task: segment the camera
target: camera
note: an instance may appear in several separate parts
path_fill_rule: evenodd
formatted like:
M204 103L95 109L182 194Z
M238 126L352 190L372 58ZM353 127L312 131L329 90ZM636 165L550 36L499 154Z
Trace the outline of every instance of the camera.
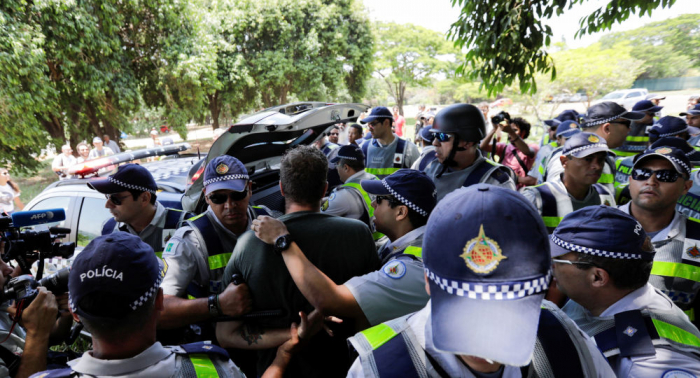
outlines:
M494 124L498 124L506 120L510 121L511 119L509 113L505 112L506 111L502 111L497 114L491 118L491 122Z
M70 268L64 268L37 281L30 275L24 275L12 278L7 283L2 292L2 301L13 299L17 301L25 300L25 307L29 305L36 296L38 292L37 287L41 286L45 287L55 295L60 295L68 291L68 283Z

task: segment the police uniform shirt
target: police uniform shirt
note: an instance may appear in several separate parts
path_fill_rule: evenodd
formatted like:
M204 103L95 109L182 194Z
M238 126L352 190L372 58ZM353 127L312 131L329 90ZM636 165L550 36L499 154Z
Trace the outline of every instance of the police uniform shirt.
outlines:
M321 212L327 214L356 219L360 219L365 212L365 206L364 199L359 195L355 189L349 188L342 188L342 186L334 189L326 202L321 208ZM345 183L355 183L359 184L361 180L371 180L377 177L364 171L358 171L347 179Z
M431 145L430 145L423 147L419 157L411 166L411 169L418 170L421 163L426 156L427 155L432 152L435 151L435 146Z
M394 140L387 145L383 145L376 139L371 139L363 143L369 143L367 152L366 163L366 168L373 168L377 169L388 168L393 168L393 162L395 158L395 153L399 138L396 134L393 134ZM403 157L402 167L408 168L412 166L419 157L420 153L416 145L407 139ZM387 175L386 174L376 175L380 178Z
M477 166L485 160L480 150L476 150L476 159L472 165L462 170L455 171L449 168L444 172L440 178L436 177L443 170L443 165L436 159L425 169L425 173L429 176L436 186L437 194L437 201L439 201L451 192L463 186L466 179ZM483 182L489 184L511 189L516 191L516 185L511 178L507 182L501 183L493 177L489 177Z
M677 211L691 218L700 219L700 169L694 169L690 178L693 182L692 186L686 194L680 198L676 206Z
M417 311L425 306L430 297L425 290L424 269L421 261L409 256L401 254L394 254L384 265L380 270L350 279L344 285L349 289L371 325L373 326L391 319L399 317ZM425 230L425 226L413 230L385 247L397 251L402 251L412 242L422 237Z
M25 345L26 333L23 327L16 324L8 338L8 332L12 328L13 322L10 318L8 313L0 310L0 340L4 340L7 336L7 340L3 342L0 346L19 356L22 354ZM9 372L6 366L7 366L8 362L0 359L0 378L10 377ZM5 305L9 304L9 302L4 304Z
M540 184L544 181L543 173L544 175L546 165L548 161L549 156L554 149L554 147L549 144L545 144L540 147L539 151L538 151L531 169L527 174L529 176L537 179L537 183Z
M178 229L169 242L163 254L163 259L168 265L168 270L162 284L164 294L181 297L185 297L188 285L193 281L201 287L208 287L211 293L221 293L224 289L222 282L223 268L218 277L210 277L210 269L204 241L199 239L196 232L190 226L186 225ZM212 210L208 208L205 214L210 220L218 235L226 252L233 251L239 237L222 225ZM248 212L248 225L246 229L250 228L253 216L249 207Z
M147 244L153 248L156 253L162 251L166 243L175 232L175 230L164 230L167 213L166 209L160 202L156 201L155 205L156 209L155 215L151 221L140 233L135 231L130 225L122 222L117 222L117 228L122 231L125 231L137 236ZM162 230L162 233L157 231Z
M432 332L430 302L424 308L410 316L407 320L408 324L422 348L436 361L449 377L480 378L488 374L476 374L465 365L456 355L439 351L434 347ZM597 371L599 378L608 378L615 377L608 364L594 343L572 322L567 322L566 326L573 332L577 332L577 338L585 342ZM503 366L499 377L506 378L522 378L521 367ZM365 377L359 358L356 358L348 373L348 377L358 378ZM440 378L442 377L430 363L426 368L429 377Z
M668 238L675 238L679 236L684 237L685 235L685 223L686 217L682 214L676 211L674 217L670 223L666 227L660 231L651 239L652 243L662 241ZM627 214L630 214L630 203L625 204L617 208Z
M656 354L652 356L624 357L611 358L612 369L619 377L651 378L670 377L700 377L700 358L689 353L685 353L665 345L655 345ZM667 311L672 310L674 306L670 299L654 289L652 285L648 283L646 285L630 293L609 307L597 317L592 316L590 312L577 303L570 300L563 308L564 312L580 325L585 322L593 322L597 319L613 319L616 314L627 311L645 309Z
M560 180L549 182L549 188L558 192L564 195L568 195L571 201L573 211L575 211L588 206L602 205L600 196L596 190L591 186L586 196L583 200L578 200L569 194L562 180ZM541 194L538 190L532 187L524 187L519 192L530 202L534 205L541 215L543 206ZM614 203L606 205L615 205Z
M183 359L189 358L185 355L177 354L176 351L181 351L180 346L171 346L165 347L157 342L150 347L136 356L128 359L112 360L105 360L94 358L89 351L84 353L82 357L68 362L71 369L78 373L77 377L136 377L161 378L181 376ZM222 356L206 355L212 359L219 358L218 365L226 375L219 375L225 377L245 378L245 375L229 360L224 362Z

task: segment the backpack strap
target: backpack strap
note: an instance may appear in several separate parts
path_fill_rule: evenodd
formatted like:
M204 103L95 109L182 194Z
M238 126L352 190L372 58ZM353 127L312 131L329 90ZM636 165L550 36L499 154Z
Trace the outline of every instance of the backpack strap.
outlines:
M395 153L393 168L399 169L404 168L405 154L406 146L407 142L402 138L398 138Z
M485 162L487 161L482 160L467 177L462 186L467 187L472 185L477 184L481 181L481 178L493 167L489 164Z
M540 317L537 335L538 340L544 351L550 366L555 377L568 377L575 378L584 377L583 368L576 347L567 331L555 315L548 310L543 308L540 313ZM536 353L534 358L538 358Z
M420 171L424 171L431 162L436 159L436 152L434 149L433 151L429 151L421 160L419 164L418 169Z
M369 144L371 143L371 139L361 145L361 149L364 155L365 159L365 166L368 166L368 154Z
M553 233L554 229L558 226L562 219L558 215L558 211L556 198L547 184L542 184L534 187L539 193L542 200L542 217L549 234Z

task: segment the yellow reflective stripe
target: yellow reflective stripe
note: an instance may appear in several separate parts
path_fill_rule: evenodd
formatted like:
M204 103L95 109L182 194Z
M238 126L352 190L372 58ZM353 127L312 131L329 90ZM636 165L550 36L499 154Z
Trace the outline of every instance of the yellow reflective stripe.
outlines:
M660 276L684 278L685 279L700 282L700 267L691 266L687 264L658 261L654 261L651 274Z
M601 176L599 180L598 179L598 183L605 184L610 184L614 183L614 178L613 174L601 174Z
M623 159L616 159L615 162L615 166L616 170L618 170L621 163Z
M196 220L206 215L206 211L205 213L200 214L192 217L186 220L192 221Z
M410 246L406 248L403 253L406 254L414 256L422 259L422 247Z
M155 252L156 256L161 259L162 259L162 257L163 251L158 251L160 252Z
M539 173L544 176L545 172L545 168L544 165L540 164L538 168Z
M653 323L659 335L660 336L667 339L672 340L681 344L693 346L700 347L700 338L687 331L668 323L652 318Z
M371 235L373 236L373 240L376 241L380 239L385 236L384 234L377 232L375 232Z
M561 217L560 217L543 216L542 218L546 226L546 227L555 228L560 224L563 218Z
M194 354L189 356L189 358L193 365L197 378L218 378L219 376L213 363L207 355L203 354Z
M387 325L382 323L378 325L371 328L365 330L361 332L365 337L371 346L373 350L375 350L384 344L397 335L397 333Z
M362 189L361 185L358 183L346 183L342 185L354 188L358 190L361 194L368 207L369 217L371 218L373 217L374 209L371 204L372 204L372 201L368 193Z
M399 168L365 168L365 172L376 175L389 175L401 169Z
M689 309L691 310L684 311L684 312L688 317L691 322L694 322L695 320L695 315L694 308Z
M221 268L225 268L232 254L233 253L225 253L216 255L208 257L208 261L210 270L218 269Z
M626 139L626 141L633 142L647 142L649 141L649 137L645 136L627 136Z
M188 294L187 297L187 299L197 299L197 298L193 296Z
M631 152L625 151L613 150L614 153L619 157L623 157L634 156L640 153L638 152Z
M558 145L557 141L553 141L549 143L549 145L555 148L559 146Z

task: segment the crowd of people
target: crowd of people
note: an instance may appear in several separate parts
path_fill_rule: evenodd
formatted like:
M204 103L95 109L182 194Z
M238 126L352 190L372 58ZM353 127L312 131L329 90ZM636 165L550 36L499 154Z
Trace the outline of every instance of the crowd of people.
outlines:
M700 333L696 316L700 306L700 221L693 215L700 210L699 163L700 105L694 104L680 116L659 116L661 97L638 102L630 112L612 101L592 105L583 115L568 109L546 123L548 132L540 145L526 143L532 125L503 111L490 117L484 105L455 104L440 110L421 109L415 135L406 136L405 119L386 107L376 107L353 123L331 126L313 145L290 148L281 159L279 189L285 200L285 214L251 203L253 184L244 164L228 154L212 158L204 168L202 197L207 211L197 215L165 207L157 201L157 186L149 171L137 164L122 165L109 177L88 181L87 186L105 195L112 216L101 232L75 259L69 275L69 298L56 297L42 289L43 299L26 307L24 356L49 345L49 333L64 326L67 307L92 336L93 349L61 369L40 373L47 365L32 353L32 365L5 363L9 371L41 377L280 376L303 377L700 377Z
M96 159L102 157L109 156L122 152L118 143L111 139L109 135L105 134L102 138L95 136L92 141L92 150L86 141L79 142L76 147L78 154L77 158L73 153L73 150L70 144L66 144L61 147L61 153L54 158L52 165L52 170L59 176L59 180L63 180L74 177L69 173L69 169L74 166L89 160Z

